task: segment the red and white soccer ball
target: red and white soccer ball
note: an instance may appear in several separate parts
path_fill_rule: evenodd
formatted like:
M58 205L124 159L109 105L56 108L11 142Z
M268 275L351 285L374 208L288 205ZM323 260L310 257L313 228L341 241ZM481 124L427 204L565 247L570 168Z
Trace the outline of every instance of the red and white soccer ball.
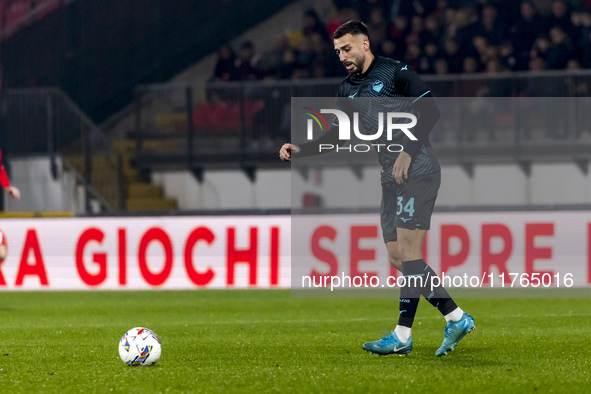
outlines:
M6 238L4 233L0 230L0 262L5 260L8 251L7 246Z
M119 354L122 361L129 366L145 366L152 365L158 361L161 355L161 344L157 335L150 329L142 327L134 327L124 334L119 343Z

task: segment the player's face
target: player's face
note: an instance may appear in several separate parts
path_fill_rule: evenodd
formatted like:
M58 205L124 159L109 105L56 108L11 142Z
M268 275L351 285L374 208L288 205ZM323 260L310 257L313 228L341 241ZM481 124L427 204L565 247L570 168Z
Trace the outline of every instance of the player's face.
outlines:
M364 65L366 57L366 52L369 48L369 42L366 36L347 34L334 40L334 49L340 60L350 74L357 74L363 72Z

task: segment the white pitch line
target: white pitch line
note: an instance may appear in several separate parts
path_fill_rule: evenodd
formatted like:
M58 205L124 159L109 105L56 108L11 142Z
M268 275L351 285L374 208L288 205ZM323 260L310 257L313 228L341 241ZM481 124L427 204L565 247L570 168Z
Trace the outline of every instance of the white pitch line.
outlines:
M333 319L309 319L287 320L242 320L220 321L204 321L190 324L193 325L214 325L237 324L295 324L318 323L336 323L351 322L374 321L389 321L398 317L394 315L391 318L384 317L380 318L355 318ZM564 314L523 315L522 314L510 315L481 315L481 318L492 319L520 318L571 317L590 317L591 313L580 313L570 314L566 313ZM443 317L432 316L418 317L415 321L419 322L422 320L443 320ZM182 325L186 323L179 323L173 325Z

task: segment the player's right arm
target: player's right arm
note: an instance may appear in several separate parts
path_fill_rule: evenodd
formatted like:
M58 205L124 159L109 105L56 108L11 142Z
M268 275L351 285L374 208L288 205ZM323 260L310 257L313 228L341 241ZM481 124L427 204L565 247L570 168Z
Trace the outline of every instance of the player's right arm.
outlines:
M315 140L298 145L290 143L284 144L280 150L279 156L282 161L290 161L293 156L298 157L307 157L327 153L344 144L346 140L339 140L339 124L333 123L332 127L325 133ZM343 105L342 98L347 97L344 82L339 87L337 93L337 107L342 110ZM324 147L321 152L320 147L322 144ZM325 147L332 146L333 148L329 149Z
M300 151L301 150L299 146L294 144L289 143L285 143L280 150L279 156L282 161L291 161L292 154L297 155Z

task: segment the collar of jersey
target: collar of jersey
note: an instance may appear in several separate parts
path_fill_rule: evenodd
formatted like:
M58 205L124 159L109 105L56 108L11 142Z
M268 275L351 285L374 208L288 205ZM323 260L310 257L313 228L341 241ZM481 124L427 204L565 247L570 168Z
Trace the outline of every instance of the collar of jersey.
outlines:
M374 56L374 58L372 62L368 68L365 73L361 74L351 75L351 79L356 81L360 81L362 80L372 71L376 64L378 59L378 56Z

